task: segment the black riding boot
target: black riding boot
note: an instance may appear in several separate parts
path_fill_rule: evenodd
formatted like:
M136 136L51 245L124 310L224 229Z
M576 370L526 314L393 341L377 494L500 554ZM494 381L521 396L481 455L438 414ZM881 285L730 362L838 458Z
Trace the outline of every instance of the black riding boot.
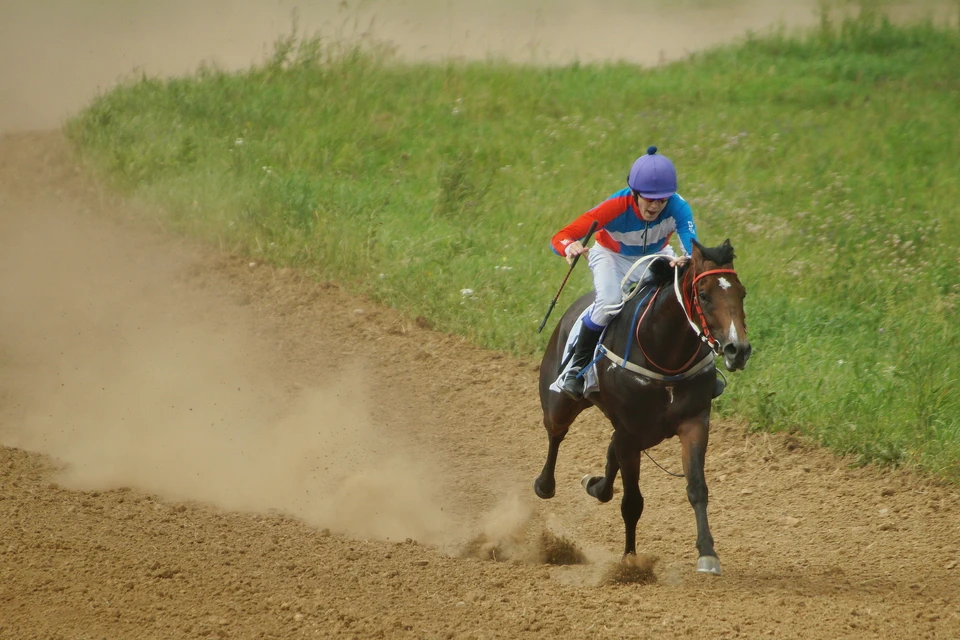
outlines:
M603 330L593 330L582 324L572 358L571 365L564 376L560 386L565 395L575 400L582 399L584 390L584 377L577 377L581 370L592 360L597 344Z

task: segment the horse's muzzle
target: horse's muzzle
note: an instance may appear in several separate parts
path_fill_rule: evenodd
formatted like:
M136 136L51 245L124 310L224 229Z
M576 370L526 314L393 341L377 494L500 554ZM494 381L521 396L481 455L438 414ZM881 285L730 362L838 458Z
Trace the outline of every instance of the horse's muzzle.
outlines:
M724 365L730 371L734 371L743 370L752 352L752 347L750 342L729 342L723 345L722 350Z

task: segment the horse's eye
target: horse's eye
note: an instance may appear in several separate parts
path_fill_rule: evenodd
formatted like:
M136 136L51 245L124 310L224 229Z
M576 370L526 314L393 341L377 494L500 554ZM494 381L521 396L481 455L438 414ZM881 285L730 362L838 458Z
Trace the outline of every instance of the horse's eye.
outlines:
M708 303L709 301L709 297L706 293L702 291L698 291L698 297L702 304L703 303Z

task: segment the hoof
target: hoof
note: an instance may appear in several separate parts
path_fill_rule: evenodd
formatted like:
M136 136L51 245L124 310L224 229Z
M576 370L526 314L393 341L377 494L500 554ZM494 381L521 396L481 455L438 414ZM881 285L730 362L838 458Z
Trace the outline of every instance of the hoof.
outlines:
M581 479L581 484L587 493L602 503L608 502L612 496L612 492L610 492L610 496L598 495L598 485L604 480L604 476L592 476L588 474Z
M591 491L592 486L593 487L603 480L603 476L594 476L587 474L582 477L581 481L581 485L590 495L594 495Z
M542 490L540 486L540 482L539 477L534 483L534 490L537 496L542 499L550 499L554 497L555 493L555 487L551 487L549 491Z
M715 575L722 575L719 559L714 556L702 556L698 559L697 566L697 573L707 573Z

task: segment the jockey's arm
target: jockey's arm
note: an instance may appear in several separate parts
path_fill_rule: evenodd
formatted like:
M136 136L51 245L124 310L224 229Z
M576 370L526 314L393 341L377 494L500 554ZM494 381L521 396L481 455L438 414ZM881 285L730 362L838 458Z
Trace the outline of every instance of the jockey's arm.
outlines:
M588 252L588 248L584 246L582 240L588 233L592 223L596 222L598 231L602 230L605 225L625 211L626 201L625 196L605 200L592 209L582 214L552 237L551 243L553 250L559 255L563 255L570 264L576 255L580 255Z

